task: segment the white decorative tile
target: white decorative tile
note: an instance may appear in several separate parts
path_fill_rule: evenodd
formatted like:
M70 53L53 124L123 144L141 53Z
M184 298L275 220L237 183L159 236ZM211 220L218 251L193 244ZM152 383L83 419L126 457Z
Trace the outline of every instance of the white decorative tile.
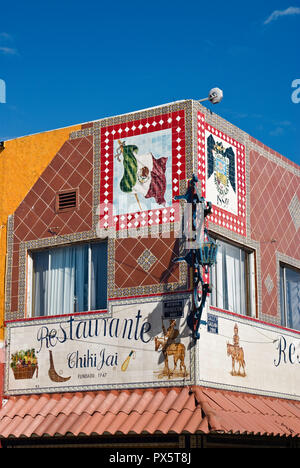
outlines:
M144 251L137 260L137 263L142 267L144 271L148 272L157 260L157 258L152 254L150 250L146 249Z
M272 279L269 273L266 278L264 283L268 293L270 295L274 287L274 284Z
M296 194L295 193L288 207L289 212L295 226L296 231L299 229L300 225L300 202Z

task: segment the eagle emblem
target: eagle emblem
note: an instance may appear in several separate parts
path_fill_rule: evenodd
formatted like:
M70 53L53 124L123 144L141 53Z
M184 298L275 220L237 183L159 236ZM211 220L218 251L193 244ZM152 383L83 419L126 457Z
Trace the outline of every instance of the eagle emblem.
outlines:
M235 153L231 147L224 148L222 141L215 141L214 137L210 134L207 139L207 148L208 176L209 179L214 174L214 180L217 191L223 196L227 195L230 189L230 184L236 194L235 162Z

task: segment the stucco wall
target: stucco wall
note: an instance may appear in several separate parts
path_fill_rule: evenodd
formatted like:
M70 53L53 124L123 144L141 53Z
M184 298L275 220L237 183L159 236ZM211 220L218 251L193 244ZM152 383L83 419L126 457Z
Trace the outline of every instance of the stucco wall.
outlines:
M5 148L0 154L0 190L1 194L0 201L0 327L0 341L4 340L3 339L4 300L5 301L4 286L6 249L7 219L9 215L13 213L50 162L59 149L68 138L71 131L72 132L82 127L78 125L61 129L23 137L11 140L5 142Z

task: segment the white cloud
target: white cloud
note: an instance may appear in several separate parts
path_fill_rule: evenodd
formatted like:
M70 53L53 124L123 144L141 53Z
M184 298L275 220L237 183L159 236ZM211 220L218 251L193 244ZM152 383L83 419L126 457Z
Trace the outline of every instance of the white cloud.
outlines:
M7 55L16 55L18 53L16 49L8 47L1 46L0 49L0 53Z
M273 11L269 17L264 21L264 24L268 24L273 21L279 18L280 17L284 16L299 15L300 13L300 8L298 7L288 7L287 9L283 10L277 10Z
M281 127L276 127L270 131L269 134L270 135L276 137L276 136L280 136L284 134L284 129Z
M271 122L273 127L269 132L270 135L276 137L276 136L280 136L287 133L295 130L292 122L288 120L277 121L275 120Z
M12 36L9 34L5 32L0 32L0 41L1 39L3 40L10 41L12 40Z
M10 46L13 44L8 44L10 41L10 43L13 42L13 36L6 32L1 31L3 32L0 32L0 54L9 55L18 55L18 52L16 48Z

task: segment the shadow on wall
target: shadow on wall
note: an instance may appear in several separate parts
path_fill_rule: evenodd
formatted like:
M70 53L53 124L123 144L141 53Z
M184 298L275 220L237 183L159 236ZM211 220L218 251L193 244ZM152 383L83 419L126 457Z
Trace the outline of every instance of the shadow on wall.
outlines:
M164 338L167 331L170 326L172 321L176 322L173 330L178 330L178 334L174 340L175 343L180 343L183 338L191 337L186 350L191 350L195 345L190 328L188 327L186 319L191 306L191 300L187 300L185 309L184 316L176 319L163 318L163 304L164 300L162 298L161 300L152 311L152 312L148 314L147 320L152 324L151 328L148 333L148 336L153 344L153 349L155 349L155 337ZM162 364L165 358L161 347L160 350L158 364Z

